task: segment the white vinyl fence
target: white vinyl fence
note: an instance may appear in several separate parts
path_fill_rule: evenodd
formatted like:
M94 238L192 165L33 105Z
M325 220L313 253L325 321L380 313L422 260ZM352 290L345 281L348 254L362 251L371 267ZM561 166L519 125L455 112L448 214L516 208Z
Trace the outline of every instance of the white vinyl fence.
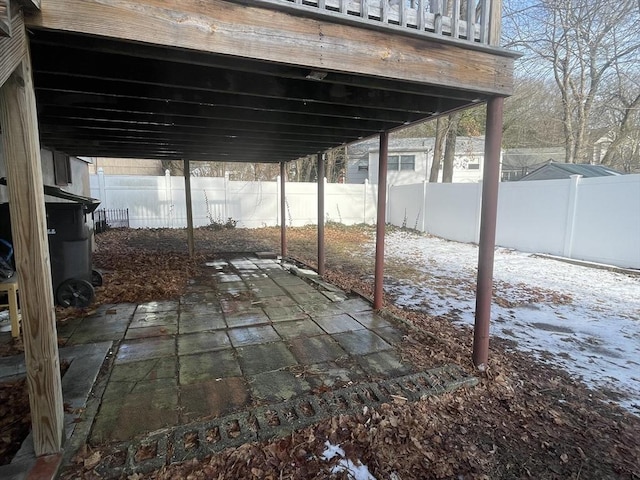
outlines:
M625 176L520 182L500 183L496 241L498 245L523 251L544 253L632 268L640 268L640 175ZM390 186L387 218L389 223L430 233L447 239L464 242L477 242L479 237L481 184L421 184ZM186 215L184 181L183 177L111 176L91 175L91 194L102 201L101 208L111 209L128 208L131 227L186 227ZM212 221L223 222L230 218L237 221L239 227L253 228L280 224L279 199L279 182L252 182L228 181L223 178L193 177L192 192L195 226L207 225ZM326 220L345 224L376 223L377 186L366 184L325 184L325 202ZM317 185L313 183L291 183L286 184L286 225L300 226L317 223Z
M111 209L129 209L129 220L131 228L186 228L186 203L184 178L167 175L163 177L111 175L99 174L90 177L91 195L101 200L100 208ZM236 221L238 227L253 228L280 225L280 192L279 181L261 182L230 181L220 177L192 177L191 184L194 226L203 226L215 222L224 222L230 218ZM376 218L377 187L366 184L325 184L325 219L345 224L374 223ZM299 226L317 223L317 183L286 183L286 225Z
M500 183L496 240L498 245L528 252L538 252L630 268L640 268L640 174L593 178L574 177L564 180L508 182ZM424 184L418 185L390 186L388 223L400 226L404 225L455 241L475 243L479 240L481 184Z

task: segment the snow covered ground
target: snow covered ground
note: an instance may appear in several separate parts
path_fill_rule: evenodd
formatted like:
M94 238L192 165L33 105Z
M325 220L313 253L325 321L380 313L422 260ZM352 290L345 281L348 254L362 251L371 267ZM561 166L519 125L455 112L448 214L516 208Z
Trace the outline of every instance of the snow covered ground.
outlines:
M499 248L496 250L494 271L495 287L491 334L514 341L518 349L530 352L542 359L553 362L594 388L606 388L622 406L640 415L640 275L632 275L570 264L556 260L536 257L530 254ZM394 230L386 235L386 261L409 264L421 272L421 278L397 278L386 286L386 291L396 296L398 305L420 309L433 315L444 315L454 321L473 324L474 319L476 271L478 250L476 245L453 242L430 236Z

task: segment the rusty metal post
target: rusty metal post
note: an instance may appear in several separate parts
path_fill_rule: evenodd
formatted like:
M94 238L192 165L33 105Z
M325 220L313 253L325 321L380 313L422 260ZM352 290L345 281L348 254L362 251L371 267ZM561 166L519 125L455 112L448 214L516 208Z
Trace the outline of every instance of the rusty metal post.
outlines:
M487 367L489 348L489 335L493 280L493 272L497 214L500 162L500 153L502 137L503 113L504 98L494 97L488 101L487 108L484 166L482 189L481 221L479 242L475 321L472 359L476 367L482 371Z
M281 231L281 257L284 259L287 255L287 248L286 225L286 206L285 189L286 175L285 162L280 162L280 189Z
M381 309L383 305L384 265L384 245L386 214L387 174L388 152L388 132L381 132L380 139L378 177L378 189L376 237L375 273L374 286L374 309Z
M318 219L317 234L318 266L318 275L323 276L325 272L325 177L325 170L323 154L319 153L317 155L317 161L318 203Z
M192 194L191 187L190 162L188 159L184 159L184 169L185 191L187 221L187 233L188 251L190 258L194 258L195 252L194 229L193 222Z

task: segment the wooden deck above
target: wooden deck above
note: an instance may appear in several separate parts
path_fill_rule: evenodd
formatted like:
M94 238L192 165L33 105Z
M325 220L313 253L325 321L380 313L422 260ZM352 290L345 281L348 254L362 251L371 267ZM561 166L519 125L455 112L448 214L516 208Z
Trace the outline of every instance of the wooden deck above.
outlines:
M488 14L473 17L473 38L465 39L468 23L448 21L431 22L426 1L413 2L424 14L424 19L408 6L403 13L395 3L381 18L381 0L365 2L321 1L256 0L239 3L220 0L99 0L46 0L38 12L24 16L30 35L42 144L76 155L231 161L274 162L291 160L365 137L511 93L514 54L481 41L491 32ZM452 10L469 9L465 0L453 1ZM420 31L413 27L412 18L424 26Z

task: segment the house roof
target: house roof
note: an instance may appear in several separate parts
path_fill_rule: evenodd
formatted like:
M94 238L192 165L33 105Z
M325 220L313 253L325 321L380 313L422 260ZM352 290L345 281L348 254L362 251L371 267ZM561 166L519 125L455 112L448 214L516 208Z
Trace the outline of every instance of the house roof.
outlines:
M573 175L580 175L585 178L622 175L622 173L602 165L580 164L572 164L551 162L538 168L520 179L519 181L539 180L560 179L568 178Z
M389 152L398 152L402 151L413 152L433 150L435 141L434 137L422 137L418 138L395 138L389 140ZM377 152L379 149L379 142L377 138L373 138L349 145L347 153L349 158L352 159L368 155L369 152ZM484 137L466 137L458 136L456 142L456 150L458 153L469 152L484 152Z
M564 147L542 147L540 148L512 148L503 150L502 163L503 169L521 169L524 167L529 167L529 170L533 171L532 167L536 168L545 164L549 163L549 161L560 162L565 158L565 151Z

